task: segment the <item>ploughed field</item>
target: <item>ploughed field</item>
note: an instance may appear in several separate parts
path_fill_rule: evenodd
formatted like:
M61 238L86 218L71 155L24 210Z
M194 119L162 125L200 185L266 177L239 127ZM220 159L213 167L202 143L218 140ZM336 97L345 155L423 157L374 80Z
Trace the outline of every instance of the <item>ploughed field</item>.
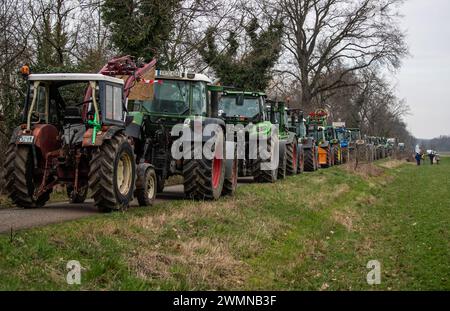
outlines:
M234 198L222 198L216 202L199 202L187 200L168 200L147 208L134 208L124 213L98 214L77 220L7 233L0 235L0 290L24 289L137 290L266 289L289 290L450 290L450 158L443 158L439 166L424 165L420 167L400 161L384 160L372 165L363 165L356 171L347 165L291 177L273 184L248 184L244 187L239 187ZM81 263L81 285L69 285L66 280L67 264L71 259ZM380 285L368 285L366 277L370 270L366 264L371 260L376 260L381 264Z

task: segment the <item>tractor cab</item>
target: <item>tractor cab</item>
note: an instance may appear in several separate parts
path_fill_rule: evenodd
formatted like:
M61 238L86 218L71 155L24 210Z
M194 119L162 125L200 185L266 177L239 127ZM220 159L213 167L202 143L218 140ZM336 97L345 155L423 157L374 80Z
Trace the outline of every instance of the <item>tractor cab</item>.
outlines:
M125 114L123 98L123 80L98 74L30 74L28 78L28 89L23 116L23 121L26 135L19 135L19 142L25 143L31 133L39 128L54 135L63 131L63 138L62 143L73 144L82 143L84 135L87 129L91 128L98 132L102 125L116 125L123 126L125 121ZM85 94L89 88L89 97Z
M270 100L266 102L270 104L266 108L268 119L272 124L277 124L279 127L279 133L280 139L284 139L282 138L289 135L289 121L288 110L285 103L280 101L274 101Z
M246 124L263 122L266 118L264 107L265 105L265 94L257 92L245 92L230 90L224 90L221 95L219 102L218 113L219 116L228 122L235 123L242 123Z
M290 131L295 132L300 139L301 139L305 138L307 133L306 124L306 120L304 117L304 113L303 111L299 109L294 109L292 108L288 110L288 127Z
M210 106L210 100L207 86L213 82L206 76L202 74L198 74L182 72L170 71L156 70L155 78L152 81L143 79L138 83L142 83L147 89L137 96L131 96L128 99L128 109L133 115L133 112L140 112L150 116L153 116L155 120L162 117L167 120L184 119L190 116L197 116L204 117L211 115Z
M327 122L326 120L328 116L327 111L320 109L310 113L307 118L307 135L314 138L315 142L319 145L324 144L327 140L326 136L327 132Z

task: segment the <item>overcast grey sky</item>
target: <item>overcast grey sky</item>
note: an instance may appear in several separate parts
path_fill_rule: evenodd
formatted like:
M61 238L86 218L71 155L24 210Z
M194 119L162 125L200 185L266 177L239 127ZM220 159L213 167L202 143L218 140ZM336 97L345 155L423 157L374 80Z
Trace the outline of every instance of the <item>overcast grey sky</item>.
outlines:
M410 48L411 57L405 60L402 68L397 75L399 97L406 99L411 109L411 115L406 117L408 128L415 137L422 138L432 138L441 135L450 135L450 0L407 0L401 10L404 16L402 23L408 34L407 40Z

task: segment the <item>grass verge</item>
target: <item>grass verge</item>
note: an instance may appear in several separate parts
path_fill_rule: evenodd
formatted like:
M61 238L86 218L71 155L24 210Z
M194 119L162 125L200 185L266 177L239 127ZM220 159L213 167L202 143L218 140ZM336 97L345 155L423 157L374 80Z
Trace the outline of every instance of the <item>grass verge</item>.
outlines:
M288 178L274 184L251 184L239 188L236 197L222 199L216 202L170 201L156 206L89 218L17 232L12 236L0 235L0 289L53 290L73 289L90 290L170 290L237 289L260 290L265 289L286 290L421 290L450 289L450 268L447 261L450 256L450 198L449 187L450 159L444 158L440 166L416 166L390 161L379 162L375 167L361 167L357 173L350 168L338 167ZM67 285L66 279L68 260L78 260L83 267L81 285ZM382 277L380 286L369 286L366 281L368 260L378 260L381 264Z

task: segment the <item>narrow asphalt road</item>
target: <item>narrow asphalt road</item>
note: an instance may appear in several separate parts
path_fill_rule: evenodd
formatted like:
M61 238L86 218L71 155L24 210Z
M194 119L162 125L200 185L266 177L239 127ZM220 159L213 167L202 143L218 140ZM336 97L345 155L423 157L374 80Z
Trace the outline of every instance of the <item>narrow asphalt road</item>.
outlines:
M42 208L32 209L13 208L9 209L0 209L0 233L6 233L11 231L11 229L15 231L17 230L41 226L49 224L63 222L99 214L93 203L93 200L89 199L84 204L70 204L66 202L51 203ZM162 194L159 194L156 200L156 204L166 201L173 200L179 200L184 199L183 186L181 185L176 185L172 186L167 186ZM239 180L239 185L245 184L251 182L251 179L245 178ZM137 202L133 202L131 208L138 207Z

